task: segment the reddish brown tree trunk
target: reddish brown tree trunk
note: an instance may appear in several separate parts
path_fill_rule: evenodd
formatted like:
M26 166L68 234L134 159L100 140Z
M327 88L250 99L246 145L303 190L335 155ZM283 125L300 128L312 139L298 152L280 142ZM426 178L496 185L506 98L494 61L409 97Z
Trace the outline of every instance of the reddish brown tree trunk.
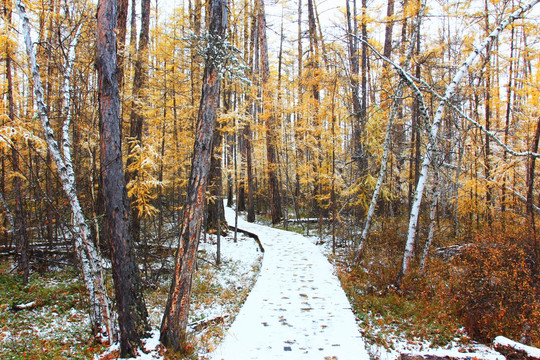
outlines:
M383 54L386 58L390 58L392 51L392 38L393 24L394 22L392 18L394 14L394 0L388 0L387 5L387 20L385 28L385 40L384 45ZM386 64L385 62L385 66L387 66Z
M181 232L170 291L161 326L161 340L164 345L174 351L178 352L184 349L191 293L192 276L195 269L197 251L205 205L213 138L214 132L216 128L217 110L219 104L220 82L216 60L207 55L203 79L203 86L198 118L191 172L183 215ZM210 49L221 46L220 41L225 35L227 24L227 0L211 0L211 12L210 33L213 37L209 45Z
M527 185L526 208L527 213L530 217L534 214L533 210L534 200L534 189L535 167L536 157L531 156L529 160L527 175ZM538 152L539 145L540 139L540 116L537 121L536 129L531 149L532 152Z
M127 192L122 159L120 125L120 108L117 72L116 26L117 12L117 0L103 0L99 2L97 17L97 65L99 81L99 97L102 180L105 214L105 234L108 238L111 249L111 258L116 301L119 318L121 353L122 357L134 356L140 344L140 338L148 329L147 314L137 267L132 251L129 225Z

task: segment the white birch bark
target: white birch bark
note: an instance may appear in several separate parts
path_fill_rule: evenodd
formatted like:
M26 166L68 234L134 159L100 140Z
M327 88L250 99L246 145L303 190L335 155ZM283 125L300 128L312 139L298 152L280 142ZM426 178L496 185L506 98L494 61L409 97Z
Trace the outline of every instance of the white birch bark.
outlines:
M404 252L402 266L398 280L398 284L402 277L406 275L409 269L410 262L414 254L414 241L417 229L419 212L425 186L428 178L431 162L437 148L437 136L447 102L449 101L454 94L458 85L470 67L480 54L484 50L497 39L502 30L537 4L540 0L533 0L527 4L521 6L497 26L497 28L476 47L473 52L469 55L447 87L443 98L440 102L431 125L429 141L426 152L423 158L421 171L416 189L413 203L411 207L407 240Z
M15 224L14 220L13 215L10 210L8 206L2 193L0 193L0 202L4 208L6 215L8 221L12 229L13 232L15 228Z
M90 238L90 232L77 196L75 186L75 178L71 159L69 133L70 110L66 115L66 123L63 128L64 135L63 148L64 157L63 157L49 120L44 100L44 93L36 57L31 38L30 22L22 0L17 0L16 5L21 19L26 50L30 61L31 74L36 105L48 148L55 163L58 175L61 181L63 189L69 201L73 217L73 234L76 253L81 266L84 283L89 293L91 327L97 336L107 335L105 340L112 342L114 330L110 308L110 303L105 286L100 258L96 249ZM69 108L69 79L65 77L63 86L64 106ZM70 73L75 54L74 44L71 44L65 71Z
M387 163L390 151L390 145L392 138L391 134L392 132L394 119L397 113L399 105L397 99L393 102L390 113L385 136L382 159L377 181L364 224L359 244L356 250L356 254L353 262L357 265L361 259L375 211L379 198L387 168ZM377 51L377 54L382 57L397 69L401 76L405 76L411 61L416 41L416 37L420 35L419 32L421 21L425 11L425 2L422 3L413 25L414 33L409 45L405 61L401 67L387 59ZM401 80L397 88L395 94L395 98L398 99L403 96L404 80ZM427 117L427 111L422 111L423 115ZM423 100L419 99L418 101L423 104Z
M440 191L439 176L439 171L440 170L436 169L434 175L434 180L432 192L433 196L432 202L430 208L430 220L428 236L424 248L420 264L420 269L421 273L424 273L425 267L426 262L430 247L433 241L435 230L436 216L436 212L441 190Z

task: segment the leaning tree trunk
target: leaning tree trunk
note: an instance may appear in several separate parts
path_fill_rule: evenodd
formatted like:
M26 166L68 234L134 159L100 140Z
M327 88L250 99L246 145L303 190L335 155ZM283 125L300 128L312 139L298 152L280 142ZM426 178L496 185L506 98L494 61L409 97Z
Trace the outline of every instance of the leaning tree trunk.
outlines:
M361 259L367 239L382 187L383 182L386 175L388 156L389 158L392 137L393 123L396 116L401 105L400 100L403 95L405 81L403 78L398 85L395 94L395 100L391 108L384 142L383 153L378 178L366 217L361 235L361 239L357 248L354 262L357 266ZM410 42L406 58L402 67L405 72L408 70L415 46L415 39L420 36L420 24L424 14L425 2L422 2L413 27L415 31ZM389 60L384 54L383 56Z
M23 27L26 50L30 60L31 74L33 81L33 89L39 117L41 122L48 148L55 163L58 175L61 181L63 189L70 203L73 219L73 233L76 252L81 266L84 283L89 293L90 311L90 321L93 332L96 337L106 336L106 340L112 341L114 337L113 319L110 310L110 302L106 290L100 259L96 249L90 238L90 232L76 193L74 172L70 157L64 159L61 154L60 148L54 137L54 132L51 126L44 101L44 92L35 53L30 34L30 23L24 6L21 0L17 0L17 6ZM70 149L64 149L64 153L68 151ZM73 60L68 59L68 63Z
M219 103L220 85L221 81L218 69L220 60L213 57L223 45L223 41L227 25L227 0L211 0L210 42L206 56L206 61L203 79L202 95L199 110L191 172L187 196L183 213L182 225L172 282L161 326L161 340L164 345L176 352L182 351L185 344L193 273L195 269L197 251L204 213L212 147L213 137L217 122L217 110Z
M473 52L469 55L446 89L445 95L440 102L432 122L430 133L429 141L426 152L424 155L421 170L414 197L413 203L411 207L408 232L407 240L404 252L402 266L396 282L398 285L409 270L410 262L414 254L414 245L418 222L419 212L425 186L428 178L431 161L434 156L437 149L437 136L447 102L449 101L454 94L459 83L467 72L471 65L484 50L497 39L502 30L537 4L540 0L534 0L525 5L522 5L514 12L498 25L496 29L477 46Z
M147 320L148 316L145 304L137 265L132 251L128 210L129 210L122 158L120 124L120 103L117 73L117 55L115 30L117 14L117 0L103 0L99 2L97 18L97 63L99 86L100 132L101 148L102 184L105 214L105 235L111 248L111 258L117 308L119 318L121 357L135 356L141 342L140 338L149 328Z

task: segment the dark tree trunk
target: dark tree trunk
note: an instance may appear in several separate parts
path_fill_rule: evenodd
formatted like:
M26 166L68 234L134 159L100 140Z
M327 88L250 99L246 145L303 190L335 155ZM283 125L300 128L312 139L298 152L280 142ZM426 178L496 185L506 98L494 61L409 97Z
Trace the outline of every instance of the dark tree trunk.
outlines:
M362 37L365 42L362 43L361 70L361 105L359 117L360 125L362 133L365 132L365 129L367 121L367 114L368 98L367 94L368 66L368 49L366 43L368 39L367 28L367 0L362 0L362 18L361 31ZM359 164L361 173L367 173L368 161L366 152L362 143L361 156Z
M202 94L198 117L191 172L183 215L181 233L179 241L171 287L161 325L161 340L164 345L176 352L184 351L191 293L192 277L195 267L200 234L206 199L206 191L210 166L213 137L216 127L217 109L219 104L220 84L220 76L217 71L216 59L212 58L207 54L203 80ZM209 31L213 38L210 49L221 46L219 40L226 34L227 20L227 0L211 0L211 18Z
M111 250L111 258L116 301L119 317L121 357L134 356L141 342L140 337L149 330L147 319L148 315L144 301L137 265L132 252L128 211L128 203L122 158L120 126L120 109L117 73L116 25L117 13L117 0L101 0L98 7L97 20L97 58L96 62L99 80L99 97L102 183L105 213L105 234L108 238Z
M118 74L119 88L122 89L124 82L124 68L125 46L126 37L127 29L127 18L128 12L129 0L119 0L118 5L118 15L117 26L118 32L117 43L118 49L117 54Z
M315 148L312 152L313 159L311 160L312 171L314 175L313 184L313 189L311 205L311 209L313 216L318 216L322 219L322 209L319 199L322 191L321 186L321 176L320 172L321 166L321 144L319 111L320 103L320 92L319 43L318 45L316 18L313 0L307 0L308 10L309 47L310 57L309 65L308 69L315 81L312 80L311 93L314 109L313 108L312 132L311 136L316 140Z
M143 107L142 105L143 97L142 93L147 81L148 67L147 68L150 16L150 0L142 0L141 5L141 27L139 41L139 47L134 67L135 72L133 83L133 99L131 104L130 125L130 141L128 145L130 157L128 157L126 164L126 182L129 183L136 180L139 175L139 170L131 168L137 160L134 156L133 149L137 146L142 146L142 138L144 122L144 118L142 113ZM136 204L136 196L130 196L131 220L131 236L134 243L140 243L141 219Z
M23 276L23 285L28 284L29 278L29 245L25 221L26 215L24 210L21 186L21 177L17 175L20 174L19 161L19 153L16 147L17 141L13 139L12 152L12 170L15 175L13 178L13 186L15 194L14 225L13 232L14 241L17 246L18 262L18 266ZM9 118L13 123L15 120L15 105L13 95L12 60L10 50L6 47L5 58L6 67L7 89L8 111ZM10 1L4 1L4 14L7 21L11 23L12 10Z
M387 5L387 20L385 28L385 40L384 45L383 54L386 58L390 58L392 51L392 37L393 25L394 21L390 18L394 15L394 0L388 0Z
M209 181L208 185L209 191L214 200L207 202L207 217L206 230L209 232L218 232L218 229L223 228L224 216L224 211L221 191L222 171L221 156L219 152L222 140L222 136L220 130L218 129L214 132L212 156L210 164Z
M351 7L348 0L346 2L347 28L347 33L350 70L351 99L352 101L352 114L354 118L353 127L354 151L353 158L357 160L361 158L362 149L361 142L361 133L362 131L360 122L361 104L360 99L359 76L360 72L359 64L358 43L358 39L356 17L356 0L354 0L353 7L353 12L351 12Z
M534 201L535 167L536 157L531 156L529 160L527 175L527 185L526 208L527 213L530 217L534 213L533 210ZM538 152L540 139L540 116L537 121L536 129L531 149L532 152Z
M231 208L234 202L234 185L232 176L232 172L228 170L227 179L227 207ZM233 162L232 157L234 149L232 142L234 138L231 134L227 134L227 165L229 170L230 170L230 166ZM239 211L245 211L245 200L243 197L246 195L240 195L239 193L239 197L237 200L239 208L242 202L244 209L239 209Z
M279 164L278 164L276 126L276 120L272 104L273 100L269 82L270 74L268 55L268 49L266 35L266 21L264 9L264 1L258 0L259 9L258 18L258 25L261 67L263 87L263 94L264 108L266 120L266 139L267 161L267 169L269 186L271 215L273 224L279 223L282 218L281 201L280 186L277 174Z

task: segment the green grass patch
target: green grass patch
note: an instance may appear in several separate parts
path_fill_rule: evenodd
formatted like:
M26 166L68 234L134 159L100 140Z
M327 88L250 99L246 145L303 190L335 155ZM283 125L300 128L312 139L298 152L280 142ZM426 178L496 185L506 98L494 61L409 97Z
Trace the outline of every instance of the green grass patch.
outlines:
M72 270L65 270L44 274L32 274L28 285L23 286L21 279L17 276L5 274L0 274L0 358L5 359L85 359L92 358L93 354L103 350L102 346L94 344L87 320L87 296L83 285L78 279L77 273ZM12 309L13 305L27 304L35 301L33 308L16 311Z

